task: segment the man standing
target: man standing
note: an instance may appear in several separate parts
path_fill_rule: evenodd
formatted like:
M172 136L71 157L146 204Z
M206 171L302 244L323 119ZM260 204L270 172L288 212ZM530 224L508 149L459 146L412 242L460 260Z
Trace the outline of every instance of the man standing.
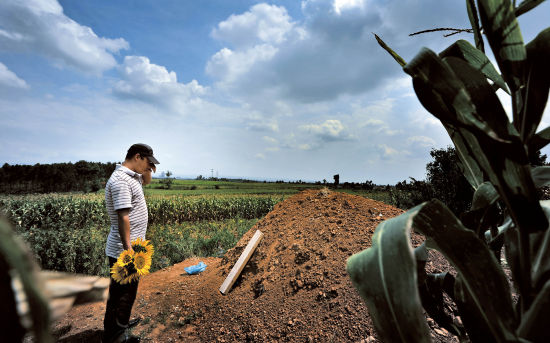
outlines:
M132 249L130 242L138 238L145 239L148 220L148 213L142 186L144 180L142 175L146 175L146 181L150 183L150 174L152 170L156 170L155 164L159 164L158 160L154 157L152 148L145 144L139 143L131 146L128 151L124 162L117 167L106 184L105 193L106 207L110 218L111 226L107 241L106 251L111 268L116 262L118 257L122 251ZM103 343L120 342L134 343L140 341L139 337L130 335L128 329L135 325L138 321L130 321L131 310L137 294L138 280L125 284L120 284L111 278L104 320Z

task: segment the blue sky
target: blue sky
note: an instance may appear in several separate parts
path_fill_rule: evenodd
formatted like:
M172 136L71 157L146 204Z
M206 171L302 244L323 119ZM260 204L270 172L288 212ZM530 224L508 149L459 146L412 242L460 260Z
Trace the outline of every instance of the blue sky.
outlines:
M430 149L446 147L451 143L440 123L422 108L414 94L410 80L399 67L375 42L372 33L377 33L408 61L425 45L438 53L458 38L473 41L468 33L445 38L439 33L408 37L409 33L436 27L469 27L463 0L365 0L245 1L207 0L200 1L154 0L115 1L107 0L1 0L0 5L0 163L23 164L87 161L121 161L131 143L144 142L152 146L161 163L158 172L169 170L182 177L210 176L212 168L220 177L244 177L257 179L332 180L332 175L339 173L342 182L371 180L378 184L392 184L410 177L423 180ZM529 41L546 26L550 15L550 2L519 18L524 40ZM547 108L540 130L550 124Z

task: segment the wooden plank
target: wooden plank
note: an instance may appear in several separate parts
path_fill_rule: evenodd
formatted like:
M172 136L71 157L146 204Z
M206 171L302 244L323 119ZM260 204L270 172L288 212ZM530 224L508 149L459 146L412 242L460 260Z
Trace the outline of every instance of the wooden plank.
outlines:
M262 231L257 230L252 238L249 242L234 266L219 289L220 292L225 295L231 288L234 283L237 279L246 264L257 247L263 235Z

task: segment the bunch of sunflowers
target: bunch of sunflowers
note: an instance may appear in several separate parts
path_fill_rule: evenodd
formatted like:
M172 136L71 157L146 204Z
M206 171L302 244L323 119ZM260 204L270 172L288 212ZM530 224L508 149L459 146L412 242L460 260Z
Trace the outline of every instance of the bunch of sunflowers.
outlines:
M149 240L144 240L138 238L130 243L133 250L124 250L119 256L116 262L111 269L111 274L113 279L121 284L125 284L139 279L140 276L148 274L151 266L153 252L154 252L153 246Z

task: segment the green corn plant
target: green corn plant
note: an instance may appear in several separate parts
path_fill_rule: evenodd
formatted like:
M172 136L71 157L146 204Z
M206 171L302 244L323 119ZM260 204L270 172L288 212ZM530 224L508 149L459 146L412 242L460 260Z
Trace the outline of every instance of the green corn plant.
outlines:
M528 44L524 44L517 18L544 1L524 0L518 5L507 0L465 0L476 47L464 40L457 41L439 54L424 48L408 63L376 36L378 41L412 78L414 90L422 105L443 124L455 146L464 175L475 190L470 210L458 218L441 202L435 199L418 205L402 215L380 223L374 233L371 247L350 257L347 263L347 271L354 285L366 302L378 335L383 342L430 342L431 338L424 311L440 325L462 341L481 342L550 342L550 331L547 324L550 317L550 202L538 200L537 188L550 184L550 167L530 168L528 157L550 143L550 127L537 132L548 97L550 82L550 28L543 30ZM455 269L456 273L431 274L426 272L427 248L439 251ZM499 88L509 94L512 102L512 123L495 93ZM410 236L411 230L423 234L427 240L420 247L412 248ZM500 74L485 54L483 34L494 54ZM449 300L462 320L462 324L453 320L445 308ZM509 268L514 283L511 288L503 268ZM500 259L503 247L505 260Z

